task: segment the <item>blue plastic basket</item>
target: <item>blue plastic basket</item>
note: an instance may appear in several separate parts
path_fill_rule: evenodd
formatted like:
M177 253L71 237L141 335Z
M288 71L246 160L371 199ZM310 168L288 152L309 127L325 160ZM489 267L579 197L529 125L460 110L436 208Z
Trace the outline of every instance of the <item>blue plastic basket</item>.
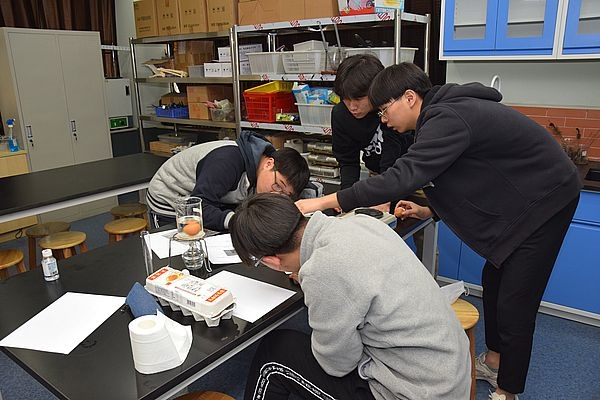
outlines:
M176 118L189 118L189 111L188 107L168 107L170 108L155 107L155 113L157 117Z

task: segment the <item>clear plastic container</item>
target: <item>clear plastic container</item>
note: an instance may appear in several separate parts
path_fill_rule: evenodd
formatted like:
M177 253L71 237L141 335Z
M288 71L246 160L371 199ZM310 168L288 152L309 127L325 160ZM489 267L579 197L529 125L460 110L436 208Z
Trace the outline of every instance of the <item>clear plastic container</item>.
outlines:
M285 72L282 59L282 52L256 52L254 53L249 53L247 54L250 64L250 69L252 74L282 74Z
M282 55L284 69L286 73L294 74L307 73L319 73L327 68L327 61L326 52L323 50L308 50L306 51L297 51L283 52Z
M347 57L359 54L371 54L377 57L382 63L384 67L386 67L395 64L394 59L394 47L372 47L370 48L345 48L345 53L346 57ZM415 53L418 48L406 47L400 47L400 62L413 62Z
M310 126L331 127L331 112L334 105L324 104L302 104L296 103L300 116L301 125L306 126Z

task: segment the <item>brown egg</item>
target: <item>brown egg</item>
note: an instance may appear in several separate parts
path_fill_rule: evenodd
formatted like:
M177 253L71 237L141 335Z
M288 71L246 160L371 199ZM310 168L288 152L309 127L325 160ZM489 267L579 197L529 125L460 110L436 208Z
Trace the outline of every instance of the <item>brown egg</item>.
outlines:
M196 221L191 221L186 224L182 229L184 233L190 236L194 236L198 234L199 233L201 229L201 225Z
M394 214L397 218L401 218L406 210L402 207L397 207L394 212Z

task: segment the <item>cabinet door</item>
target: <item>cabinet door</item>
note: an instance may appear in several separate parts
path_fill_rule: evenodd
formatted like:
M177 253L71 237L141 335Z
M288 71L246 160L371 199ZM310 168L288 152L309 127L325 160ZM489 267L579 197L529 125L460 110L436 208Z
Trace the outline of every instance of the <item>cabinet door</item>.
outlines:
M498 0L446 0L444 4L444 24L443 41L444 55L480 55L491 54L495 46L496 26L498 4Z
M110 141L108 123L104 98L104 84L99 35L84 35L70 34L68 35L58 35L65 90L68 108L68 119L75 163L94 161L111 157Z
M458 279L459 264L461 248L461 240L443 223L439 221L438 226L438 273L441 276L454 279Z
M569 0L567 12L563 49L563 54L600 54L600 1L596 0Z
M598 259L598 245L600 241L600 225L573 222L569 228L544 295L543 300L553 303L594 313L600 314L600 292L597 287L600 280L600 263Z
M70 165L74 162L69 132L66 101L60 57L57 40L54 35L43 34L10 32L10 42L12 58L22 118L21 124L30 135L26 135L23 141L27 146L32 171L37 171Z
M530 54L528 55L539 54L552 55L556 26L559 0L509 0L500 2L498 8L498 14L496 44L495 48L503 54Z

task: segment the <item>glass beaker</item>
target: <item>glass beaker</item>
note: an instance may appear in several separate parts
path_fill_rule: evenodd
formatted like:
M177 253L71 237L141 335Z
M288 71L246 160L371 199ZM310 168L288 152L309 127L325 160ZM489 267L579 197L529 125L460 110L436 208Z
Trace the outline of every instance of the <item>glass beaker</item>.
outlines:
M181 240L193 240L201 238L204 236L202 213L202 202L201 198L192 196L178 199L175 202L175 207L178 235L177 233L177 238Z

